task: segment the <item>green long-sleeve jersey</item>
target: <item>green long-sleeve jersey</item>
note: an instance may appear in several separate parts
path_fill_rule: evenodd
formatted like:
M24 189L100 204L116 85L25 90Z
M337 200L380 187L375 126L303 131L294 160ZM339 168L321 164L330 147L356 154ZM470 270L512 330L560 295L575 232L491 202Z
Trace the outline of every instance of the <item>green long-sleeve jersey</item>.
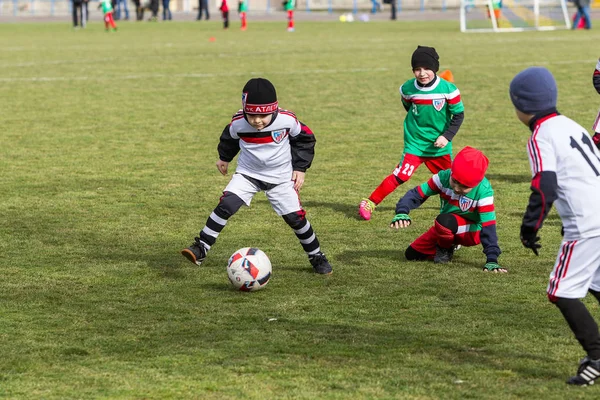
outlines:
M434 148L434 143L439 136L443 134L449 125L453 115L464 112L464 106L461 99L460 92L454 84L437 76L436 82L430 87L422 87L418 85L416 78L412 78L403 84L399 89L403 105L408 111L404 121L404 153L427 157L437 157L452 154L451 142L443 148Z

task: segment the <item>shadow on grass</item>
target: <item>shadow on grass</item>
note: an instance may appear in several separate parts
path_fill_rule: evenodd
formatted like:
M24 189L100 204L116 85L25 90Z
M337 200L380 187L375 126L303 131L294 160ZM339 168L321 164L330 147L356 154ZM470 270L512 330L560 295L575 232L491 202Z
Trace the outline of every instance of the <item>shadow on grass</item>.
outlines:
M369 265L374 264L374 260L382 259L398 261L399 268L408 263L416 263L420 264L425 268L430 268L435 269L448 267L455 268L472 268L481 269L482 264L472 260L466 260L461 256L460 252L468 252L469 250L464 248L454 253L453 261L448 264L434 264L432 260L414 261L407 261L404 255L405 247L401 249L380 250L382 249L358 251L345 251L337 254L336 261L342 264L349 265ZM480 249L480 246L473 246Z
M331 202L315 201L302 202L303 207L308 210L321 207L330 209L336 212L344 214L349 219L362 220L358 214L358 203L354 204L348 204ZM387 200L385 205L378 205L376 209L376 213L382 213L389 214L391 219L395 212L395 202L389 202ZM430 206L423 206L418 209L423 210L430 209L438 211L440 207Z
M544 226L557 226L561 227L562 226L562 222L560 216L556 213L550 213L544 221ZM524 213L525 209L523 209L523 211L512 212L508 213L508 215L521 219L523 218Z
M339 364L343 362L348 369L356 366L371 368L374 374L391 369L402 371L417 369L424 370L430 365L434 370L436 365L452 366L451 370L440 368L436 372L452 376L456 374L469 376L480 370L497 371L504 374L508 371L516 372L520 379L538 379L542 377L560 380L564 378L559 368L546 368L554 364L555 360L543 354L520 350L507 350L505 346L490 342L490 337L479 338L473 335L461 336L453 336L435 327L428 327L426 323L422 329L410 324L398 324L393 327L367 326L363 323L322 323L292 317L278 318L277 322L266 326L255 317L239 319L238 325L245 326L260 327L270 334L269 350L263 354L271 360L278 358L289 360L296 360L305 365ZM215 327L212 332L201 333L211 338L213 349L229 352L227 341L221 339L226 334ZM246 355L253 366L262 354L256 352ZM401 374L400 381L409 382L421 378L408 374ZM279 368L269 363L260 366L261 370ZM236 359L237 364L244 364L244 359ZM430 323L437 319L430 316ZM445 323L442 317L440 324ZM500 324L501 319L494 322Z
M530 183L532 179L530 175L522 174L518 175L506 174L486 174L486 178L492 182L521 183Z

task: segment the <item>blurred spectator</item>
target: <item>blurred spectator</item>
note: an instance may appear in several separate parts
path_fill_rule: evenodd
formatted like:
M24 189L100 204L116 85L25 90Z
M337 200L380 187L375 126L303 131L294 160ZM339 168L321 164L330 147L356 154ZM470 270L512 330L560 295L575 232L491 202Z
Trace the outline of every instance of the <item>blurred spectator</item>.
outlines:
M162 0L163 10L163 20L172 20L172 14L169 7L170 3L170 0Z
M397 19L396 12L396 1L398 0L383 0L383 3L386 4L390 4L391 8L391 20L395 20Z
M222 0L222 2L220 8L219 8L222 14L223 23L223 27L224 29L228 29L229 25L229 9L227 4L227 0Z
M127 0L117 0L116 9L116 20L120 20L122 16L122 9L123 9L125 16L125 20L129 20L129 11L128 7Z
M73 22L73 26L75 29L84 28L86 27L87 16L86 15L86 7L83 0L73 0L72 11Z
M199 0L199 12L197 17L196 20L201 20L203 12L205 13L206 17L207 18L204 19L209 20L210 16L209 15L208 0Z
M591 29L591 19L589 11L590 11L590 0L574 0L573 3L577 8L577 12L573 21L572 29L576 29L579 24L581 18L585 19L584 29Z
M143 20L144 16L144 12L145 8L143 4L142 5L142 0L133 0L135 6L136 14L136 20L139 21Z
M150 19L148 20L151 21L156 22L159 8L159 0L151 0L150 3L150 9L152 13L152 15Z
M376 0L371 0L372 6L371 13L374 14L379 10L381 10L382 6L383 5Z
M89 0L83 0L82 7L83 12L84 10L85 16L85 18L86 24L89 20Z

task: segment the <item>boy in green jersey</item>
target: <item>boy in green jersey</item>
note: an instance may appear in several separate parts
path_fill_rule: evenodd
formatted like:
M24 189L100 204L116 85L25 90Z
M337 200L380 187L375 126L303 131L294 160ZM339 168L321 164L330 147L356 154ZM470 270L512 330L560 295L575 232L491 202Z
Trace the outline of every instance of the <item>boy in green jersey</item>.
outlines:
M284 9L287 13L288 22L287 31L292 33L295 29L294 24L294 16L295 0L284 0L282 4L283 4Z
M458 153L452 163L451 169L440 171L426 182L408 191L399 201L396 206L396 215L389 226L396 229L408 227L411 223L410 210L417 208L431 196L438 194L441 199L441 208L432 228L418 238L405 250L406 260L425 260L432 259L436 263L447 263L451 261L456 245L469 246L482 245L487 260L482 270L496 272L508 272L497 263L501 251L498 244L492 186L485 176L489 161L481 151L467 146Z
M238 4L238 10L241 20L241 30L245 31L247 29L247 25L246 14L248 10L248 0L240 0Z
M97 8L101 8L104 15L105 28L108 33L109 29L109 25L113 32L117 30L117 28L113 16L113 8L111 0L101 0Z
M436 74L439 69L439 57L435 49L431 47L419 46L414 52L411 61L414 77L403 84L400 88L402 103L407 112L404 122L404 145L403 154L400 162L389 176L385 178L367 199L363 199L359 206L359 216L365 220L370 220L374 208L379 204L401 184L409 180L418 167L423 163L433 173L450 168L452 149L451 142L461 125L464 118L464 108L459 91L454 84L443 79Z

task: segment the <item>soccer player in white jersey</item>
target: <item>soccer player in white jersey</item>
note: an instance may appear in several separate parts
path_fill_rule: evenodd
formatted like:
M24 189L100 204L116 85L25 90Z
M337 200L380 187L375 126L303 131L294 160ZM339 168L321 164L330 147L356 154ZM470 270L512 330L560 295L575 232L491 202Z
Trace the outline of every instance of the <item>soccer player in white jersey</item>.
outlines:
M523 244L537 255L540 247L538 232L551 207L555 205L563 225L564 237L551 273L547 291L549 300L558 307L579 342L587 354L580 364L576 375L568 379L567 383L582 386L593 384L600 376L600 336L597 324L581 300L589 292L600 302L600 215L597 211L597 202L600 197L600 154L587 131L574 121L558 113L556 107L557 89L554 77L547 69L540 67L530 67L516 75L510 85L510 97L519 120L530 128L532 133L527 148L533 178L531 184L532 191L522 223L520 236Z
M262 78L253 78L247 82L242 91L242 109L238 111L222 132L218 147L219 159L215 165L223 175L227 174L229 164L239 152L237 167L219 202L193 244L181 252L184 256L197 265L201 264L230 217L236 213L242 205L249 206L254 195L260 191L264 191L273 208L294 231L309 259L314 271L319 274L332 274L332 268L325 255L321 250L319 241L311 225L305 216L298 193L304 182L305 172L311 165L313 159L316 140L312 131L298 120L292 112L279 108L275 89L271 82Z

